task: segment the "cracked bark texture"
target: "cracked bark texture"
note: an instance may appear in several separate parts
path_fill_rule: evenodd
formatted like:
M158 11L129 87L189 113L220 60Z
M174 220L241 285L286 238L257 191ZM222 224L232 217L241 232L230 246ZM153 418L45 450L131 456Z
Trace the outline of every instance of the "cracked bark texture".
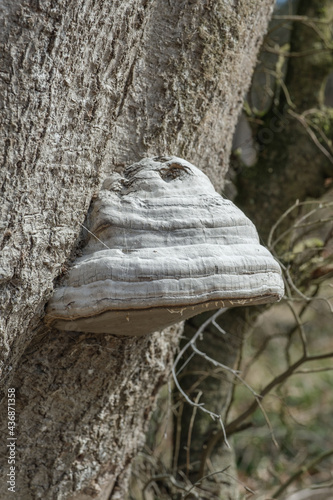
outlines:
M0 61L1 172L0 269L1 386L6 396L6 387L15 387L17 395L17 497L26 499L91 499L123 498L130 462L143 441L146 424L158 390L168 375L181 327L171 328L162 333L139 339L121 339L110 336L67 334L45 329L42 320L45 305L52 292L55 280L62 274L80 239L80 230L92 198L106 176L145 156L171 154L183 157L202 168L219 190L227 169L233 131L272 7L272 0L224 2L220 0L166 2L162 0L134 0L108 2L104 0L1 0ZM1 477L7 473L7 457L4 438L1 444ZM1 407L2 436L6 433L6 397ZM0 486L1 498L12 498L4 481Z

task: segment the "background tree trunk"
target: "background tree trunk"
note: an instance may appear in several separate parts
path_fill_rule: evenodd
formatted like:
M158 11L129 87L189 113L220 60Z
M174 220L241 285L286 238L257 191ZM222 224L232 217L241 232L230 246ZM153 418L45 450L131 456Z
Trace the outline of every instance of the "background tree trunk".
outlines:
M126 488L126 475L132 458L143 441L144 429L158 389L167 377L181 328L174 327L148 338L124 339L108 336L65 334L45 328L42 322L44 306L52 292L54 281L63 272L79 241L80 229L92 198L107 175L145 156L168 153L184 157L204 170L219 189L227 169L233 131L272 7L272 0L224 2L220 0L166 2L162 0L97 1L83 0L40 1L2 0L0 7L4 23L1 34L1 187L2 191L0 284L1 320L1 381L5 396L1 409L2 436L1 469L3 478L7 473L7 391L7 386L16 388L17 403L16 490L20 499L58 499L121 498ZM1 498L11 498L4 480L0 487Z
M311 0L300 1L297 14L305 19L315 19L314 27L302 21L295 22L290 43L290 56L287 55L287 71L285 81L286 93L277 81L276 98L269 110L253 126L253 132L258 142L259 152L257 163L250 168L244 167L240 168L236 177L238 193L235 201L257 226L263 241L267 243L267 238L272 225L297 199L318 198L324 194L329 186L326 180L331 179L333 158L330 152L329 142L333 136L333 117L332 108L324 105L324 91L328 76L333 71L332 28L333 4L328 0L318 2ZM291 224L288 217L280 230Z

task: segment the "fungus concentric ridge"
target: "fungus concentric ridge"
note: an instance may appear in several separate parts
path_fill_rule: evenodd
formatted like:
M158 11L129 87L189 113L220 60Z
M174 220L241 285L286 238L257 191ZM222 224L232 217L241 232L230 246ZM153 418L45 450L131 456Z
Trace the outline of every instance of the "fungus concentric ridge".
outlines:
M254 225L233 203L218 194L205 174L185 160L175 157L159 157L145 159L126 168L123 175L115 174L106 179L88 217L87 224L89 235L81 256L74 263L49 302L45 320L60 330L127 335L143 335L161 329L206 310L234 306L272 302L280 299L284 292L280 266L267 249L261 245Z

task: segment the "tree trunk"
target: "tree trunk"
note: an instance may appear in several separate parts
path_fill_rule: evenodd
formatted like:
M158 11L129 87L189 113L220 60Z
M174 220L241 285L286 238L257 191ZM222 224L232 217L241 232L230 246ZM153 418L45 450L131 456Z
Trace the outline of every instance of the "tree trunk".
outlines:
M240 169L236 179L238 194L235 201L256 225L265 243L271 227L286 210L298 199L319 198L327 191L332 174L333 157L330 152L330 142L333 136L333 109L324 105L324 93L326 81L333 68L331 19L333 15L333 5L330 0L326 0L319 3L313 0L305 0L300 2L297 14L306 19L315 19L314 27L304 22L295 23L291 39L286 78L285 83L286 93L281 89L278 105L273 105L262 119L262 123L253 129L259 144L258 162L250 168L245 167ZM286 218L285 224L281 224L281 231L290 225L291 219Z
M171 154L184 157L204 170L219 189L227 169L233 131L271 10L272 0L226 3L221 0L167 2L163 0L94 1L84 0L37 1L2 0L0 7L4 24L0 33L1 53L1 185L2 189L0 290L1 312L1 380L4 397L1 410L2 436L1 471L4 478L8 472L7 387L16 389L15 489L20 499L56 499L122 498L130 462L142 442L147 421L158 389L168 376L181 328L173 327L161 333L137 339L98 335L70 334L48 329L42 323L44 306L51 295L55 279L60 276L78 244L81 228L91 200L106 176L145 156ZM12 498L4 480L0 487L1 498Z

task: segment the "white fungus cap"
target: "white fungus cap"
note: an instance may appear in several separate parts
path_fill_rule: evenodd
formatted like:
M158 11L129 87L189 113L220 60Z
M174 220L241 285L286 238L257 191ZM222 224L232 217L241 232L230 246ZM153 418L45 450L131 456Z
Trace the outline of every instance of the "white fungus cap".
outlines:
M82 256L76 260L59 288L57 288L47 307L46 321L61 330L124 335L143 335L159 330L204 311L217 308L266 303L282 299L284 288L280 266L267 249L261 245L254 225L235 205L218 194L205 174L185 160L175 157L159 157L145 159L126 168L123 177L116 173L105 181L89 215L88 227L90 234Z

